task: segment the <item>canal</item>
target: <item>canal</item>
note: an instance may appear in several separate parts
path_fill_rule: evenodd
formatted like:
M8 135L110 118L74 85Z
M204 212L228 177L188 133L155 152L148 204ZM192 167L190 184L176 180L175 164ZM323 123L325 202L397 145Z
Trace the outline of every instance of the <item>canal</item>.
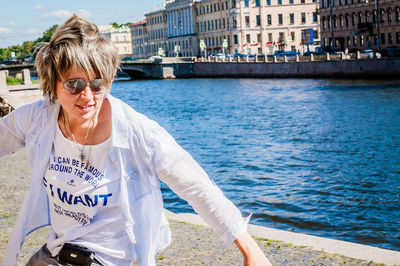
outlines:
M113 85L112 94L122 99L138 111L155 120L167 129L186 150L194 157L226 194L240 209L244 215L253 214L251 223L297 232L371 245L400 251L400 82L391 81L303 79L183 79L179 80L158 80L117 82ZM180 199L163 184L162 189L166 208L175 212L193 212L190 206Z

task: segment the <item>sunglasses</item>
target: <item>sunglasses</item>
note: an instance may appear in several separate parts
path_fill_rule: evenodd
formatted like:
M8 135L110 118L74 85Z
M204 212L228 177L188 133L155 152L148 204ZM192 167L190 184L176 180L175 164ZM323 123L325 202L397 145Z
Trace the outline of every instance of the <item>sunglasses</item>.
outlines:
M63 82L64 88L64 90L68 93L72 95L76 95L81 93L88 85L88 83L91 90L94 94L99 94L103 93L105 89L102 86L102 79L84 80L86 79L69 79Z

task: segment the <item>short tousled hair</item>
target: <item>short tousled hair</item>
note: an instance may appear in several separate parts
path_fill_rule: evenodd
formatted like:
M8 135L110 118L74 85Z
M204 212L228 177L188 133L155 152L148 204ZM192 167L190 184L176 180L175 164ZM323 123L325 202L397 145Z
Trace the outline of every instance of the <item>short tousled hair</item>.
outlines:
M56 85L58 80L63 81L68 74L76 68L82 69L88 77L93 74L102 79L104 88L109 92L112 83L120 64L120 59L116 48L113 43L100 33L98 27L94 24L74 14L74 15L57 28L49 43L42 43L36 56L35 65L40 81L40 86L43 91L43 95L49 97L50 102L54 103L57 98L56 91Z

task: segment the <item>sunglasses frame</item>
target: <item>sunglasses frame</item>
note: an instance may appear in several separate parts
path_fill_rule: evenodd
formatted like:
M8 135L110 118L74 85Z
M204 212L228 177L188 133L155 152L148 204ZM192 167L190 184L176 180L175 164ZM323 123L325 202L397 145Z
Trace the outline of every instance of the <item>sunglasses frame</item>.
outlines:
M93 83L91 82L100 80L102 85L102 79L98 78L91 80L84 79L80 78L71 78L73 79L68 79L63 82L63 87L66 92L71 95L77 95L81 93L88 85L92 93L97 95L99 94L101 94L106 90L101 86L99 86L100 90L97 91L92 88ZM81 88L77 89L79 88L73 89L74 88L69 88L68 83L68 82L72 82L70 81L76 81L77 83L80 81L84 81L85 83L85 87Z

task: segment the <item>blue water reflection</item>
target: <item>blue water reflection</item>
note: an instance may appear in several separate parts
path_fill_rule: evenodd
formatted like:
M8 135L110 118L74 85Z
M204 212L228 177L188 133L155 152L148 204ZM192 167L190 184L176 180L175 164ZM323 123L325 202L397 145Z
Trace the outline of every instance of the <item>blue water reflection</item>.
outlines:
M185 79L121 82L114 84L113 94L121 98L138 111L157 121L167 129L199 162L230 199L234 201L244 214L253 213L252 222L267 226L400 250L400 83L390 81L289 79ZM188 212L192 209L163 185L163 192L166 208L176 212Z

